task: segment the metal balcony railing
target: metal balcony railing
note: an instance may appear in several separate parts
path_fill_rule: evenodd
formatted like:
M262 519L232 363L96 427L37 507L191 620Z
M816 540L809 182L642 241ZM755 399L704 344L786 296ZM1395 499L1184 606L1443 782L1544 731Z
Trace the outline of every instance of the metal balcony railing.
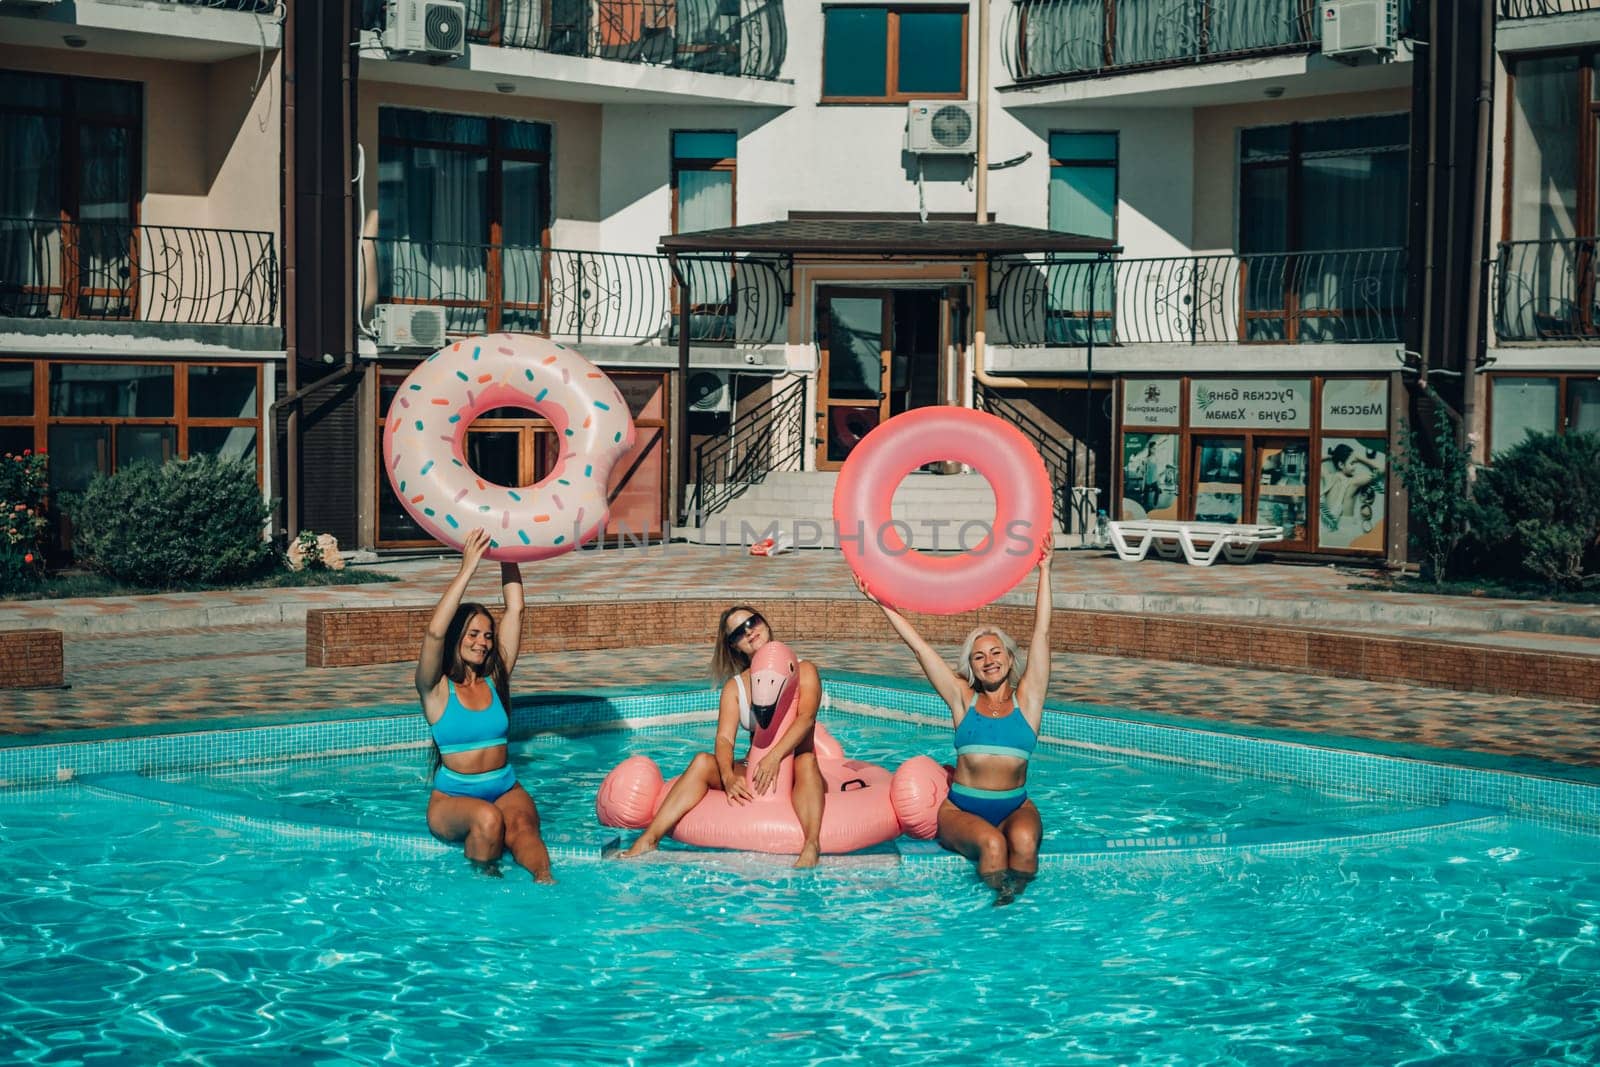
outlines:
M425 241L402 238L370 238L365 241L366 267L372 279L376 303L437 305L446 308L449 333L466 334L503 330L544 334L577 341L591 338L675 344L678 325L677 288L666 257L654 254L601 252L534 246ZM691 341L709 343L765 344L780 340L785 316L785 283L776 260L723 257L679 257L691 285Z
M773 80L782 69L787 47L787 29L782 0L466 0L469 39L487 44L744 77Z
M1600 0L1498 0L1498 17L1507 20L1553 16L1595 10L1600 10Z
M996 262L998 276L991 301L1000 328L996 340L1018 346L1077 347L1086 345L1092 333L1095 344L1344 343L1400 341L1405 297L1405 250L1398 248L1372 249L1090 261L1010 258Z
M1496 335L1500 341L1600 340L1600 299L1596 290L1596 256L1600 238L1589 237L1538 241L1501 242L1493 276Z
M1056 79L1116 69L1133 69L1280 52L1313 50L1320 42L1315 0L1015 0L1002 33L1003 58L1014 82Z
M704 522L707 516L721 510L773 471L801 470L807 444L805 432L805 381L801 379L777 390L770 400L732 420L727 432L705 440L696 447L694 458L694 490L691 500L692 521Z
M197 324L270 325L277 321L279 273L273 234L267 232L142 225L126 222L64 222L58 219L0 217L0 317L109 320Z
M157 2L182 6L189 6L225 10L230 10L263 15L273 15L281 5L285 5L291 0L157 0Z

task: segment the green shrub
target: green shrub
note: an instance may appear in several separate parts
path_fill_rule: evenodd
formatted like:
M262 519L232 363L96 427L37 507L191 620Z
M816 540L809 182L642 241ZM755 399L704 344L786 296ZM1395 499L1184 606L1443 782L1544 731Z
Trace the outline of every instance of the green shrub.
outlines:
M1455 428L1436 395L1433 432L1425 439L1418 429L1407 421L1402 428L1402 453L1397 459L1396 468L1410 498L1410 537L1423 556L1423 575L1440 587L1449 577L1450 562L1467 533L1470 510L1469 473L1472 467L1470 451L1457 440Z
M47 461L44 455L25 450L21 454L5 453L0 459L0 595L8 595L36 586L44 574L44 557L43 542L48 525L44 505L47 483Z
M223 583L253 576L275 562L276 550L262 538L269 509L260 494L253 465L206 456L158 465L137 463L109 476L98 476L73 503L74 548L79 560L101 573L130 584L165 587L189 583Z
M1600 445L1600 433L1570 433L1565 435L1533 434L1518 445L1495 457L1492 465L1481 470L1474 492L1473 534L1487 553L1512 560L1529 576L1543 580L1550 589L1579 588L1600 564Z

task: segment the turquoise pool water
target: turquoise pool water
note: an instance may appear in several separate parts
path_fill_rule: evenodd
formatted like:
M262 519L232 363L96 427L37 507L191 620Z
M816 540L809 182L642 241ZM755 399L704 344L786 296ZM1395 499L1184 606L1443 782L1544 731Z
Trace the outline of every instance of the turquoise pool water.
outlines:
M797 874L768 858L675 854L647 864L558 859L558 887L536 887L514 866L499 880L474 873L454 852L421 857L226 826L205 810L114 801L72 785L0 800L0 1050L8 1061L433 1063L752 1062L1446 1063L1592 1063L1600 1061L1600 861L1596 838L1502 817L1472 819L1402 839L1332 841L1280 855L1271 849L1081 855L1054 863L1014 906L996 909L964 864L868 856ZM1089 838L1294 830L1395 815L1409 804L1106 754L1047 748L1030 775L1054 848ZM415 751L339 761L290 761L248 770L164 776L189 787L371 818L421 822L424 761ZM592 840L592 789L616 759L638 750L678 764L703 742L704 729L538 736L517 752L554 836ZM850 752L892 764L919 752L943 756L949 733L844 717L833 725Z

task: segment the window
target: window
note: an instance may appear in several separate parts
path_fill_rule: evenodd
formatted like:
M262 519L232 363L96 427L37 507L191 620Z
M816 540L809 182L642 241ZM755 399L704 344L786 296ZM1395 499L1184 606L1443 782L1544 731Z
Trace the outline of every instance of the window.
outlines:
M1488 453L1490 458L1519 444L1531 433L1600 432L1600 376L1591 375L1491 376Z
M824 7L823 103L903 102L912 99L965 99L967 14L964 7Z
M1049 134L1050 162L1048 217L1050 230L1115 240L1118 187L1117 173L1119 144L1117 132L1078 132L1056 131ZM1046 344L1082 345L1088 340L1089 324L1093 320L1096 343L1108 343L1113 339L1115 300L1113 265L1092 260L1052 264L1046 268Z
M538 332L544 328L545 257L550 219L551 128L541 123L386 108L380 110L379 237L374 241L379 302L432 304L446 306L451 333L515 330Z
M735 222L735 205L737 134L731 131L677 131L672 134L672 208L671 229L674 234L733 226Z
M1396 330L1403 306L1409 135L1408 116L1399 114L1245 129L1240 134L1239 251L1244 310L1243 341L1327 342L1381 340Z
M1497 295L1497 331L1503 340L1533 340L1592 336L1600 325L1594 289L1595 238L1600 232L1600 197L1597 193L1596 134L1600 126L1600 54L1586 53L1520 59L1513 68L1509 108L1509 150Z
M0 71L0 144L6 145L8 162L0 170L0 256L0 274L8 281L0 295L0 315L23 317L132 317L134 310L134 227L138 197L142 90L140 84Z

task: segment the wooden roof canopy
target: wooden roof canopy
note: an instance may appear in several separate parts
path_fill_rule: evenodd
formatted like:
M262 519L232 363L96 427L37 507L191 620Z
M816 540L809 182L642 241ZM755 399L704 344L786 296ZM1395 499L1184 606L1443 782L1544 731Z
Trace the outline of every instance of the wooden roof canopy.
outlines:
M967 259L1036 253L1107 254L1121 250L1113 241L1031 227L995 222L981 223L971 220L944 220L833 218L793 218L785 220L667 235L660 238L658 251L664 254L761 253L795 256L905 257L927 259Z

